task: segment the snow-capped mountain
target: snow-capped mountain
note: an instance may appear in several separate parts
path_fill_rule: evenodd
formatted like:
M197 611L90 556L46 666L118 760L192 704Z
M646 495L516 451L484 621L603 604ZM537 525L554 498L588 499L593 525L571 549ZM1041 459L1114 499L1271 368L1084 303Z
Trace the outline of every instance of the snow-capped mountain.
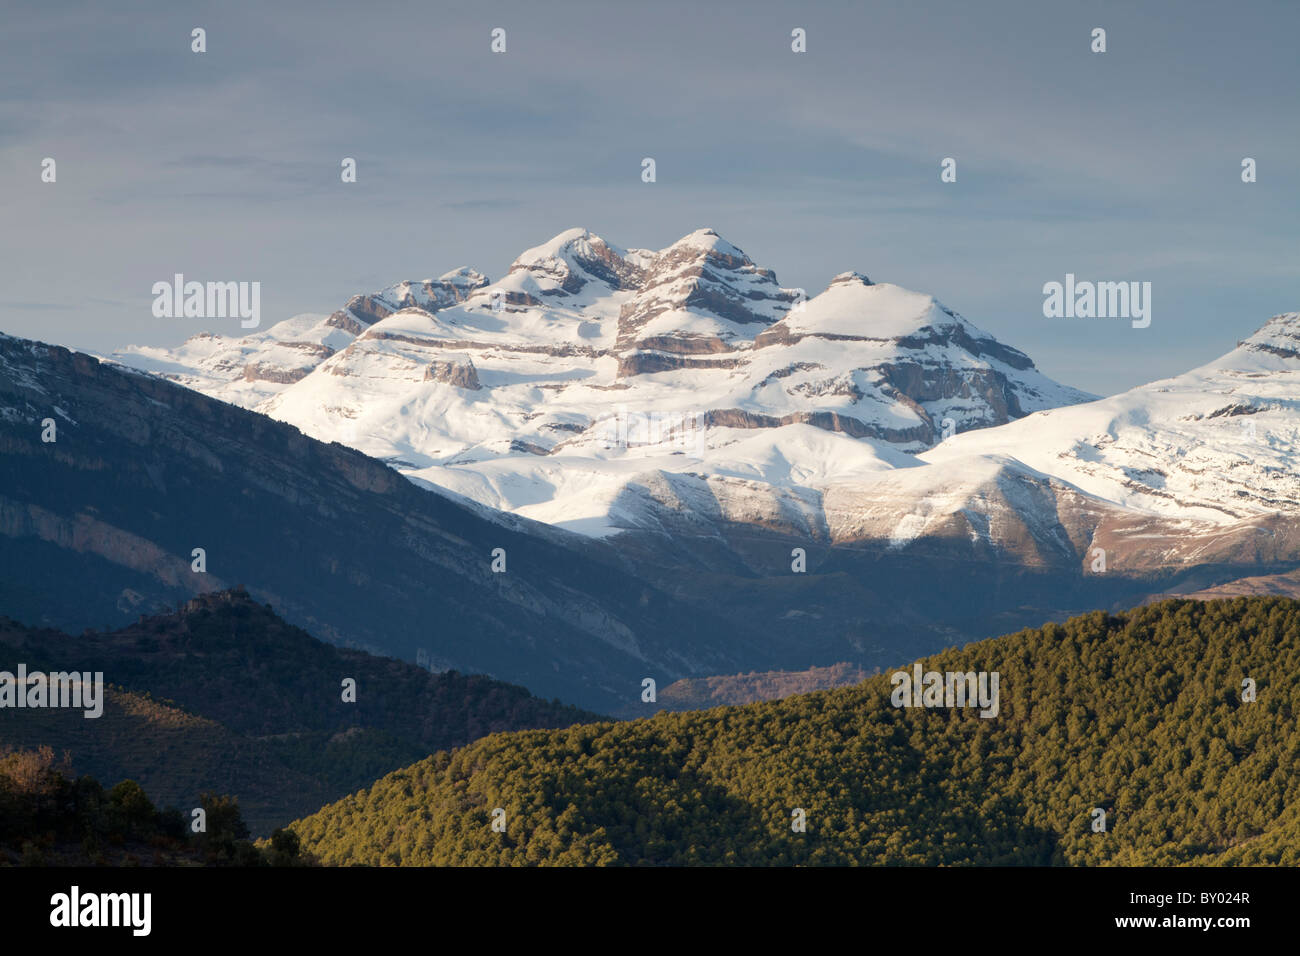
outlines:
M1223 357L1186 373L1095 402L1041 412L994 429L959 434L918 457L924 467L874 484L877 496L888 487L913 504L898 536L918 536L942 522L965 524L961 531L974 537L996 535L991 525L995 497L1019 514L1051 518L1035 531L1041 543L1055 535L1063 550L1090 562L1093 547L1104 547L1128 569L1222 562L1286 562L1300 557L1300 477L1296 466L1300 443L1300 312L1278 315ZM879 532L859 513L854 536ZM858 509L847 499L839 504L845 514Z
M1092 397L1045 378L1024 354L997 341L931 297L846 271L813 298L787 287L712 230L700 230L659 251L625 250L578 228L522 253L496 284L469 269L355 298L330 317L300 316L242 340L197 335L175 351L132 348L115 358L296 425L312 437L338 441L385 460L409 476L489 506L591 534L732 520L834 539L822 499L829 486L924 469L922 454L944 437L1005 424L1039 411L1083 402Z
M1046 379L1024 354L992 338L931 297L845 271L814 297L789 288L709 229L690 234L662 251L624 250L582 230L572 230L521 254L498 283L468 269L358 297L330 317L299 317L242 340L199 336L172 352L130 349L118 358L293 424L312 437L352 446L508 529L530 519L605 540L584 545L622 561L635 578L759 635L774 666L895 661L905 648L946 646L1094 608L1131 606L1157 594L1202 592L1214 587L1289 588L1300 565L1300 313L1280 314L1220 358L1184 374L1099 400Z

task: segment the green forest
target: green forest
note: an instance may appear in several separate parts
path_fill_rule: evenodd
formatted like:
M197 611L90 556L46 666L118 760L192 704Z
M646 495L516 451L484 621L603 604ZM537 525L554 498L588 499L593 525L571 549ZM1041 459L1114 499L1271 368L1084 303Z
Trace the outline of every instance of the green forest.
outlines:
M1300 700L1300 602L1265 597L1209 602L1172 600L1119 614L1096 612L924 658L925 670L998 672L1001 708L995 718L981 718L975 709L892 707L890 670L851 687L766 702L548 730L495 733L460 749L437 753L290 825L305 850L325 864L414 865L1047 865L1300 864ZM493 829L494 809L504 809L504 833ZM1256 700L1244 700L1243 680L1254 680ZM803 833L791 827L798 809L806 815Z

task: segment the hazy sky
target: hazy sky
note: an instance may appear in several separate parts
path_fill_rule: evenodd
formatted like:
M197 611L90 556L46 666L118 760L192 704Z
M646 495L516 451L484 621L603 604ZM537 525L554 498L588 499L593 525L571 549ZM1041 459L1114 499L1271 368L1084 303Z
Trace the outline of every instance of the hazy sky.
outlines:
M353 294L470 265L497 279L518 253L571 226L584 226L618 245L656 248L710 225L789 285L818 293L836 273L852 269L929 293L1034 359L1049 376L1103 394L1185 370L1224 353L1275 313L1300 309L1300 2L1276 2L701 2L347 3L6 3L0 38L0 331L105 353L126 343L175 344L201 328L239 334L238 320L154 319L151 286L182 271L189 279L262 282L262 328L298 312L333 312ZM1043 318L1043 285L1070 272L1082 279L1151 281L1152 325L1134 330L1126 320ZM340 159L357 158L358 183L340 183ZM507 30L507 53L489 52L491 28ZM1258 161L1258 183L1241 183L1242 157ZM1107 53L1089 52L1093 27L1107 30ZM957 159L957 183L940 182L942 158ZM192 28L207 29L207 53L191 53ZM792 28L807 30L807 53L790 52ZM641 182L641 159L655 157L658 182ZM57 160L57 183L41 183L41 160Z

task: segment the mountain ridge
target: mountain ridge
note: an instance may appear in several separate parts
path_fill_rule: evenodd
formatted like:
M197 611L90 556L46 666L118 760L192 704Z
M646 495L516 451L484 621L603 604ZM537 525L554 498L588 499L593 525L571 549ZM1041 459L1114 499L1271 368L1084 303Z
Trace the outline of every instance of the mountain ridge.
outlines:
M276 358L246 359L241 379L237 360L205 341L165 354L140 348L117 353L116 358L297 425L322 440L338 440L393 464L405 474L503 511L510 511L587 534L611 534L630 525L609 510L640 475L682 467L682 456L696 440L705 453L695 470L715 471L713 459L754 435L773 435L792 426L809 427L915 453L955 430L993 426L1047 408L1092 397L1042 377L1025 354L992 338L932 297L841 272L819 296L781 287L772 271L759 266L711 229L697 230L660 251L623 250L585 229L571 229L518 256L501 282L490 283L477 272L453 302L426 296L418 302L391 291L361 298L384 305L361 313L344 309L346 320L311 326L308 317L260 334L278 356L282 340L304 325L305 345L283 373L263 373ZM360 330L325 355L310 336L351 322ZM778 496L793 482L769 482ZM197 345L221 352L219 364Z

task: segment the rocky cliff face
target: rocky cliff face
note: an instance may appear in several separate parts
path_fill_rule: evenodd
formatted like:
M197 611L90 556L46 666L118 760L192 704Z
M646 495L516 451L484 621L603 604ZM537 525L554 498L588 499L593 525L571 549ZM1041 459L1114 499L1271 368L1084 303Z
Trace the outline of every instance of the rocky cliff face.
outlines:
M426 370L425 381L434 381L471 391L477 391L482 388L472 358L468 355L452 355L445 358L434 359Z
M744 253L709 228L690 234L654 256L635 295L620 308L615 349L623 357L630 350L643 349L687 355L725 352L753 337L753 331L769 326L792 307L798 297L795 291L780 288L772 271L756 266Z

